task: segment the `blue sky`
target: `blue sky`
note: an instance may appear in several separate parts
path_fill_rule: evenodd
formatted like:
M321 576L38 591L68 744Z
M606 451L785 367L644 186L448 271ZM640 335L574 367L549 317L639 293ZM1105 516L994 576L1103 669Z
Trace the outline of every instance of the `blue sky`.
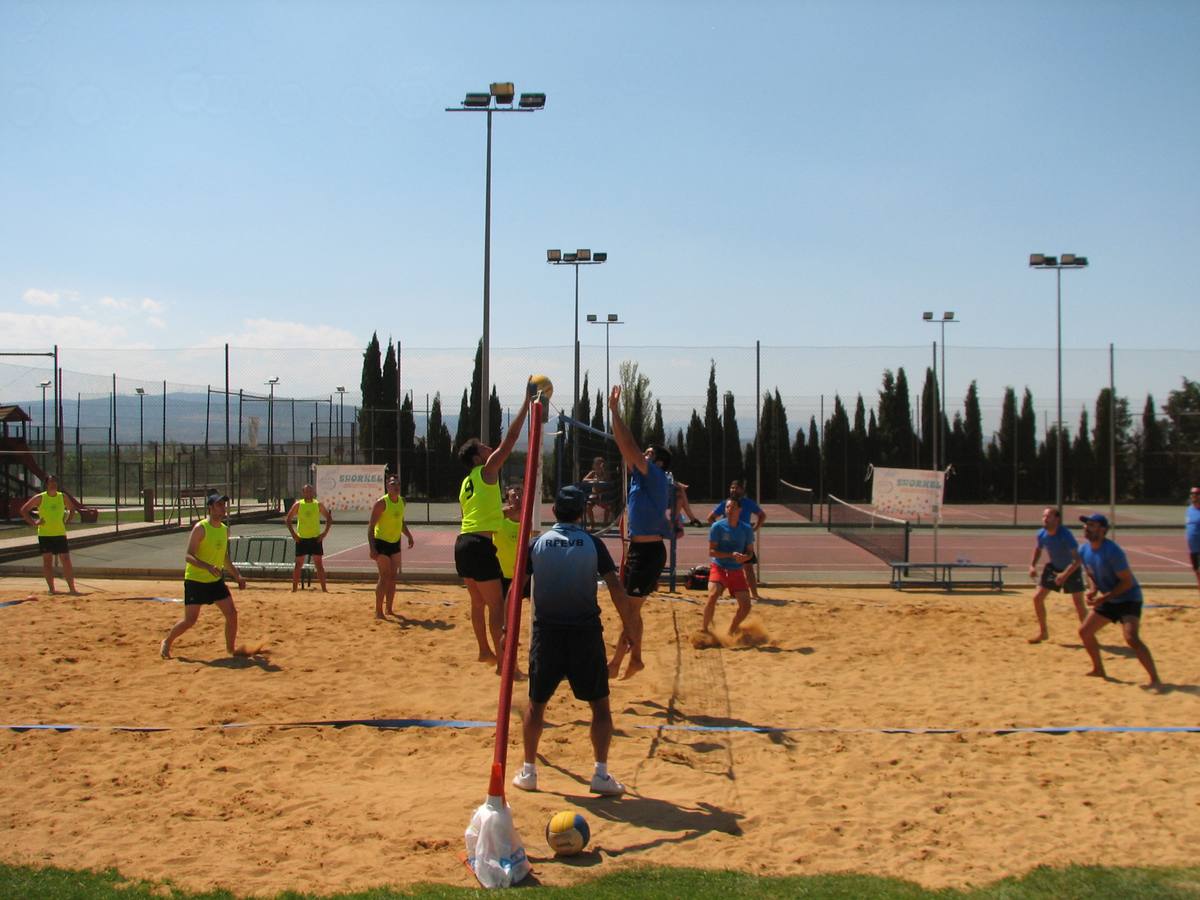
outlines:
M548 94L544 112L495 116L493 173L492 345L558 347L569 372L573 317L572 272L545 265L546 247L606 249L611 261L581 272L581 311L622 315L614 346L754 345L921 347L937 336L919 320L922 309L957 311L953 342L964 347L1054 347L1054 276L1026 268L1030 251L1086 253L1092 267L1064 275L1065 347L1189 348L1197 318L1192 252L1199 239L1200 5L1192 3L521 3L517 4L0 2L0 324L5 348L79 347L318 346L361 348L374 330L416 347L472 347L481 332L484 116L443 112L494 79ZM581 325L582 340L602 348L604 335ZM846 393L878 387L874 370Z

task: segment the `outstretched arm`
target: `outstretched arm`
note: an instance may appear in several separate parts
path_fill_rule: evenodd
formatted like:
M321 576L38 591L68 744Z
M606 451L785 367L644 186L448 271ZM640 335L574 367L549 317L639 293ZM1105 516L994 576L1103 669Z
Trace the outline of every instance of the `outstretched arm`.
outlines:
M642 449L638 447L630 430L621 417L619 411L619 401L622 387L615 385L611 389L608 401L613 436L627 466L635 468L643 475L648 471L648 465Z
M528 411L532 395L530 391L530 387L527 383L524 400L517 414L513 419L506 434L500 446L495 449L484 464L482 474L483 480L489 484L497 483L502 465L511 453L520 434L525 417Z

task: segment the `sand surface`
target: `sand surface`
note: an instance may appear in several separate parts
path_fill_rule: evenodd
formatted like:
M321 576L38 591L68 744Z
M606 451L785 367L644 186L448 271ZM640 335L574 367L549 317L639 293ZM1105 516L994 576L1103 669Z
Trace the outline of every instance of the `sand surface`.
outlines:
M591 798L587 707L562 689L550 706L540 765L541 793L508 792L539 881L559 886L638 863L717 867L767 874L858 872L897 876L929 886L981 884L1043 864L1194 864L1200 839L1200 733L995 734L1013 726L1200 726L1200 598L1195 590L1149 591L1148 603L1181 605L1147 610L1142 632L1170 689L1161 695L1143 690L1144 673L1112 627L1101 634L1110 681L1089 678L1068 602L1051 598L1051 642L1033 647L1024 640L1035 630L1028 591L953 595L800 588L767 590L753 617L769 640L756 648L695 649L690 639L700 622L699 594L661 595L645 604L647 670L611 690L617 730L609 766L631 791L621 800ZM218 887L260 896L288 889L329 892L426 881L474 885L459 858L471 813L484 800L494 735L492 728L287 727L291 723L331 719L489 720L495 717L498 678L475 660L465 590L443 585L407 585L397 599L404 618L376 624L370 585L336 585L328 595L271 584L236 593L243 642L270 644L270 661L225 658L219 613L210 607L164 662L156 650L182 606L146 600L181 596L180 582L86 581L80 597L48 596L34 579L5 579L0 600L33 599L0 609L0 720L4 723L163 726L164 732L0 730L0 859L10 863L107 868L196 890ZM574 807L590 819L594 842L572 861L550 857L542 833L551 812ZM800 730L772 733L675 730L683 726L787 726ZM885 734L892 727L958 729L954 734ZM522 756L516 719L509 748L510 773ZM721 605L716 624L728 623L732 607Z

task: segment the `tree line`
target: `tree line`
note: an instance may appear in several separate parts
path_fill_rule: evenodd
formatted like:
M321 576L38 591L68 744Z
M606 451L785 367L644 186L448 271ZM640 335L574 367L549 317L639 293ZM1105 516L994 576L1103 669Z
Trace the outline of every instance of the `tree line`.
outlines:
M946 502L1046 502L1054 497L1057 442L1063 440L1063 494L1067 502L1100 502L1108 499L1110 465L1115 453L1117 501L1163 501L1179 499L1200 476L1200 382L1184 378L1161 407L1148 395L1136 423L1127 397L1111 399L1108 387L1100 390L1092 407L1082 409L1074 430L1065 423L1061 436L1053 424L1039 431L1032 392L1005 388L998 431L985 437L976 382L971 382L961 408L943 417L934 371L926 367L916 416L905 369L884 370L878 395L869 406L858 393L851 409L836 393L823 424L814 416L792 428L778 387L763 394L758 435L740 435L734 394L719 389L715 361L710 366L704 411L693 409L687 425L668 432L648 378L633 361L620 363L621 412L639 445L662 444L671 450L675 475L697 499L723 497L730 479L746 478L751 494L765 501L778 500L780 479L857 502L870 499L869 467L934 468L934 428L941 427L939 458L951 470L946 483ZM397 405L396 353L390 338L385 352L374 334L364 353L358 426L365 460L395 469L398 450L405 494L440 499L455 498L463 474L453 451L479 432L482 348L477 346L470 386L462 391L455 435L446 426L440 392L431 398L425 436L416 436L412 396L405 394ZM597 431L605 431L605 390L592 391L585 372L581 386L579 418ZM577 439L585 470L597 442L570 430L555 452L564 454L562 471L570 473ZM494 385L488 397L488 442L494 447L501 439L502 410ZM553 458L546 462L544 481L553 488L560 461ZM757 439L762 439L762 485L756 484Z

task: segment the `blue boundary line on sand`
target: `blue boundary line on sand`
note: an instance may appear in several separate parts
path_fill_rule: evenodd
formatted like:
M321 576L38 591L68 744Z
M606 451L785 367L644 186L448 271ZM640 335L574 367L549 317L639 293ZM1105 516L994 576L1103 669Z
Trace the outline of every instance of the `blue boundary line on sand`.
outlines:
M740 733L879 734L936 735L973 733L997 735L1038 734L1059 735L1077 733L1160 733L1167 734L1200 733L1200 726L1057 726L990 728L850 728L792 727L741 725L736 726L645 724L636 728L705 733ZM0 724L0 729L18 732L37 731L47 732L96 731L155 733L174 731L227 730L271 727L278 728L342 728L360 726L389 730L416 728L495 728L495 721L396 718L392 719L342 719L287 722L255 722L175 727L161 726L109 725L57 723Z
M356 719L283 722L255 722L175 727L163 726L109 725L74 724L69 723L1 724L0 729L23 733L29 731L53 731L59 733L75 731L102 731L144 733L156 733L173 731L226 730L272 727L277 728L304 728L331 727L337 729L358 725L386 730L396 730L412 728L470 728L495 727L495 721L419 719L396 718L392 719Z
M659 725L646 724L635 726L644 729L660 729L676 731L712 733L766 733L855 734L901 734L924 735L963 734L968 733L1002 735L1025 734L1043 734L1058 735L1074 733L1200 733L1200 726L1060 726L989 728L866 728L855 729L810 727L755 726Z

